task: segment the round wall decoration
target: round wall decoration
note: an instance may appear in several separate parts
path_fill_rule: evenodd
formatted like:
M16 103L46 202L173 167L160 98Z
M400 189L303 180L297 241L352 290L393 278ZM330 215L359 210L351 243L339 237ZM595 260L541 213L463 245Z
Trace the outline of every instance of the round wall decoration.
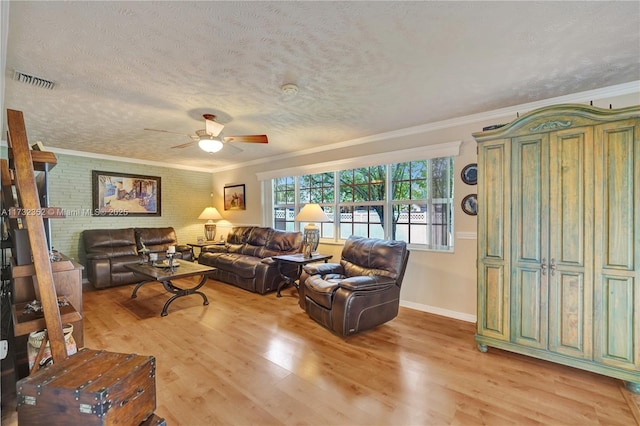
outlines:
M477 185L477 163L472 163L465 166L461 172L461 177L464 183L471 185Z
M477 215L477 194L469 194L462 200L461 205L462 209L466 214L471 215Z

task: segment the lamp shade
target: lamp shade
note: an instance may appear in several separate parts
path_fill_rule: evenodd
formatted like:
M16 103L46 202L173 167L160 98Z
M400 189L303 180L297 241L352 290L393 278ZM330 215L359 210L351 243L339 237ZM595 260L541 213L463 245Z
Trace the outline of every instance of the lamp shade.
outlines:
M317 249L320 238L320 229L313 222L327 222L331 220L319 205L314 203L306 204L296 216L295 220L299 222L306 222L309 224L304 228L303 237L303 241L305 257L311 257L312 253Z
M316 222L328 222L331 220L319 205L314 203L310 203L305 205L296 216L295 220L299 222L307 222L311 223Z
M200 139L199 143L198 141L198 146L204 151L210 153L215 153L219 151L223 148L223 142L217 139Z
M218 220L223 219L223 218L215 207L208 207L203 210L203 211L198 218L198 219L203 220Z
M206 220L208 221L205 225L205 234L207 241L212 241L215 239L216 231L216 226L213 222L213 220L219 220L224 218L220 214L215 207L206 207L197 219Z

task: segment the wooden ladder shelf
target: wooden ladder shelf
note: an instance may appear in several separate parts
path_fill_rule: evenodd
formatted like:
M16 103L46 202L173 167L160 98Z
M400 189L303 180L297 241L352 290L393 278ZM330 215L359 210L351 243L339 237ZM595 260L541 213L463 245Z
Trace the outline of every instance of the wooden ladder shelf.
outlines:
M33 261L33 270L39 291L48 338L54 363L63 361L67 356L61 315L58 302L46 236L43 216L38 213L43 211L40 204L34 169L43 161L42 154L37 158L33 158L29 146L22 111L7 110L9 156L14 160L14 177L20 210L26 213L20 216L26 225ZM2 167L3 195L8 195L6 178L10 178L10 174L6 168L6 163L3 159Z

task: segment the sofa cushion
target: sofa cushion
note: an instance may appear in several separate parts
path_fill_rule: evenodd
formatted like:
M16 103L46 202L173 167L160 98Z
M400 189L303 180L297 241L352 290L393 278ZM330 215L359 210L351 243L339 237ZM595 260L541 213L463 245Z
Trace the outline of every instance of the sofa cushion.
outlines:
M218 269L229 271L243 278L254 278L256 274L256 267L261 261L261 259L256 257L243 255L235 253L231 253L221 254L217 253L212 255L215 259L215 264Z
M289 232L277 230L273 230L269 239L266 243L265 248L263 253L263 257L268 257L272 256L297 253L300 249L302 242L302 233L298 232Z
M124 229L96 229L83 231L83 240L87 257L106 255L110 257L119 256L137 255L135 234L133 228L126 228Z
M165 251L171 245L175 245L177 241L175 230L171 227L166 227L164 228L135 228L138 246L138 249L141 249L143 243L151 252Z
M399 278L400 271L404 270L404 266L403 262L405 258L404 253L407 251L405 243L401 241L369 239L360 237L351 236L346 242L342 252L342 257L340 262L343 267L345 276L377 275L386 276L395 279Z
M227 236L227 243L230 245L241 245L246 243L249 234L254 227L243 227L239 226L237 227L233 227Z

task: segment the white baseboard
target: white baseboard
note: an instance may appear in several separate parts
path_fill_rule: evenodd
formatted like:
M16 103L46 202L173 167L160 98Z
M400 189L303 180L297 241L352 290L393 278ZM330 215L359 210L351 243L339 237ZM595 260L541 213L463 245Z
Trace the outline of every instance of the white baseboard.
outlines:
M467 322L476 323L477 319L476 315L469 314L445 309L437 307L406 301L400 301L400 306L434 314Z

